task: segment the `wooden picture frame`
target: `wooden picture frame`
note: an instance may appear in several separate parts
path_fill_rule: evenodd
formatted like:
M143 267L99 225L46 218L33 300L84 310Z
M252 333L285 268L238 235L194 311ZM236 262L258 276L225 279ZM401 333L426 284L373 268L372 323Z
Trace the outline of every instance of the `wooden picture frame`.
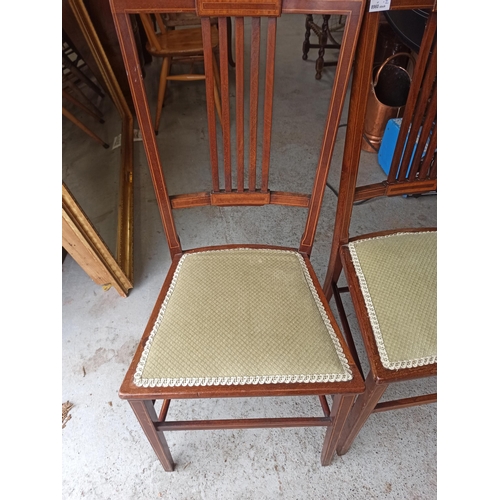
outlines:
M83 0L67 0L100 71L108 92L122 120L120 169L116 259L112 254L69 190L63 182L63 246L92 279L98 284L113 286L119 294L125 297L133 286L133 160L134 118L85 6Z

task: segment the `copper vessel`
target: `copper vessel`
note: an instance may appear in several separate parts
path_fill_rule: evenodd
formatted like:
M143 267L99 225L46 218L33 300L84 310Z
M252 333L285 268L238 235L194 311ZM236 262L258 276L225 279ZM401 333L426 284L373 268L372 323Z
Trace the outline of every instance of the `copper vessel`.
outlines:
M408 56L415 66L415 59L410 53L399 52L387 58L378 68L374 68L374 78L370 87L364 126L364 133L362 145L362 149L368 152L378 152L387 123L390 119L402 116L408 95L411 83L411 77L408 71L403 67L393 64L389 64L389 62L399 56Z

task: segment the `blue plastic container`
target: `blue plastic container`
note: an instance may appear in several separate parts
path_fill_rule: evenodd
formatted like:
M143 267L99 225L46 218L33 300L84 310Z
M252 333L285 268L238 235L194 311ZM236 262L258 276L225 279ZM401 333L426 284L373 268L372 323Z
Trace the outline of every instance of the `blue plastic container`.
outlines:
M378 153L378 163L387 176L388 175L393 158L396 144L398 139L402 121L402 118L398 118L394 119L390 119L387 123ZM420 132L413 150L409 165L411 166L420 134ZM428 145L429 139L423 151L422 156L425 155Z
M378 163L386 175L388 175L392 161L402 121L402 118L397 118L395 119L390 119L387 124L384 132L378 154Z

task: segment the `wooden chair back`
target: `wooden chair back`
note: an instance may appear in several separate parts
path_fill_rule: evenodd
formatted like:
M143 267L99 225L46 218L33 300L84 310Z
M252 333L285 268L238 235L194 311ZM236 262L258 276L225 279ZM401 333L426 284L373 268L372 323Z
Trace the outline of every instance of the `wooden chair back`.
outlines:
M437 11L433 1L422 0L418 7L430 10L425 28L391 165L386 179L375 184L357 185L368 97L373 75L373 67L380 12L365 13L356 55L349 108L349 112L331 254L323 288L327 300L334 296L346 339L358 367L363 372L342 297L348 295L354 308L370 369L365 376L365 391L356 400L342 433L337 450L338 455L346 453L371 413L437 402L436 393L379 402L389 384L427 377L433 377L438 373L436 360L403 366L399 369L390 369L382 363L380 351L376 342L372 318L377 314L372 302L367 302L363 292L370 294L355 266L348 244L403 233L435 232L435 228L401 228L391 227L379 232L355 236L350 233L353 205L357 202L378 197L420 194L437 190L437 24ZM422 269L429 291L434 291L432 283L435 263L430 258ZM379 268L386 270L387 283L392 284L387 268L398 260L387 254L380 258ZM406 314L411 315L413 311L402 310L397 299L387 305L394 317L402 317ZM391 2L391 10L403 10L408 8L404 0ZM400 290L406 297L412 294L412 286ZM342 272L348 286L338 286ZM402 328L396 332L401 338L408 333ZM408 324L419 324L414 317L408 317ZM425 331L430 337L436 332ZM385 258L390 265L383 266Z
M140 13L140 18L144 28L149 43L152 48L154 48L158 53L161 49L161 47L156 30L155 23L161 34L166 34L166 29L162 17L158 14L154 14L155 22L154 24L150 14L144 13Z
M298 250L309 255L312 248L334 146L353 60L353 51L359 32L359 16L363 3L358 1L346 2L346 24L321 147L312 193L294 193L269 189L269 181L274 84L275 54L278 17L282 12L297 13L323 13L327 8L320 2L308 0L298 7L292 0L272 3L273 8L260 9L259 4L232 4L214 8L211 3L197 2L197 14L201 16L201 28L203 33L210 163L212 183L206 191L169 196L165 181L156 138L153 130L145 92L141 79L133 80L133 91L137 96L136 107L163 224L172 257L182 251L173 216L173 210L206 205L219 206L258 206L273 204L304 208L308 212L305 229ZM218 18L222 115L222 144L218 145L217 136L214 94L215 77L212 63L213 53L210 49L210 16ZM231 122L229 71L228 16L235 16L235 68L236 166L234 176L231 155ZM115 22L124 35L122 41L127 70L133 73L137 55L135 47L129 42L130 24L125 14L115 13ZM258 130L260 52L263 18L267 18L266 34L263 130ZM249 89L244 88L244 17L251 17L250 78ZM168 14L180 7L165 1L160 7L151 0L150 12ZM249 95L248 138L245 133L244 98L248 89ZM248 140L248 170L245 169L245 144ZM219 148L222 152L222 175L219 175ZM258 140L261 133L261 159L258 163ZM187 12L191 4L184 1Z
M341 271L339 249L349 241L351 217L354 203L377 197L420 194L437 191L437 11L432 11L428 18L415 68L412 77L412 81L390 169L386 179L377 183L365 185L357 185L365 116L372 77L377 33L380 13L374 12L366 15L357 49L349 109L349 114L339 190L339 197L336 215L332 249L325 285L325 292L329 299L332 294L331 281L337 281ZM397 3L391 7L397 9L407 8L402 4L399 8Z

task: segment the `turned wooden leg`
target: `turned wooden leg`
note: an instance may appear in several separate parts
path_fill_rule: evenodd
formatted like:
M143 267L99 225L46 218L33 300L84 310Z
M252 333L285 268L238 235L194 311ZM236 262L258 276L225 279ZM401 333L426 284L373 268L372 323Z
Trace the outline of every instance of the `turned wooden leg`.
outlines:
M302 58L303 60L307 60L310 47L310 39L311 23L313 22L313 18L312 14L308 14L307 16L306 14L305 29L306 27L305 38L303 44L303 49L302 47L303 53Z
M155 133L158 134L160 119L167 86L167 79L169 71L170 63L169 58L165 57L162 62L161 74L160 75L159 89L157 103L157 107L155 121Z
M130 400L128 401L149 441L162 465L167 472L173 471L175 466L169 449L163 433L162 431L157 431L154 424L159 421L154 406L153 401L149 400L143 401Z
M333 459L334 453L337 447L342 430L344 426L350 410L354 402L355 396L345 396L337 395L333 397L333 402L330 413L330 418L332 419L332 423L328 426L323 446L321 457L321 463L324 467L330 465Z
M350 448L353 442L370 415L383 394L387 388L387 384L377 385L371 371L365 380L365 392L357 397L356 401L350 413L344 428L341 433L337 448L337 455L344 455Z
M319 80L322 76L322 71L324 67L324 58L325 48L327 44L328 40L328 22L331 15L323 15L323 22L321 32L321 34L319 38L319 42L320 46L318 54L318 58L316 61L316 74L315 78Z

